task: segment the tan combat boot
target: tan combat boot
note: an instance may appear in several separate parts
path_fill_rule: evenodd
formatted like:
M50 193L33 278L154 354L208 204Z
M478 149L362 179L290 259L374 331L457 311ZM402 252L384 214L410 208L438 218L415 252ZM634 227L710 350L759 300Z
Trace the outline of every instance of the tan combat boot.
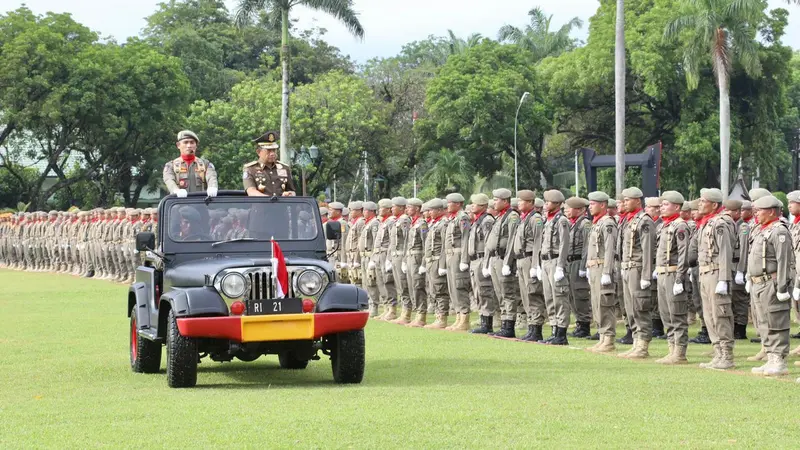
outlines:
M651 341L639 340L637 344L634 348L632 352L627 355L627 359L645 359L650 356L648 351L650 342Z
M378 314L379 310L379 306L376 304L372 304L369 309L369 317L372 319L376 319L380 316Z
M773 363L773 357L774 355L770 353L771 354L767 354L767 362L761 366L755 367L751 369L751 373L757 375L763 375L765 374L765 370L770 367Z
M615 337L611 336L601 335L600 338L600 345L595 348L591 351L595 353L611 353L616 351L615 342Z
M747 358L747 361L752 362L764 361L767 359L767 355L764 347L762 346L759 352L755 355Z
M674 343L672 342L668 342L668 346L669 350L667 355L662 358L656 360L655 362L659 364L669 364L673 357L676 347Z
M455 331L455 327L459 326L463 319L462 318L462 314L460 313L456 313L456 320L453 324L446 327L445 330L451 331Z
M637 348L639 339L635 337L633 339L633 345L630 349L619 354L617 356L621 358L627 358L629 354L633 353L636 348Z
M800 356L800 345L793 350L789 352L789 356Z
M453 326L453 331L462 332L466 332L471 330L470 323L469 324L470 315L469 313L465 313L460 316L462 316L462 320L460 324L456 325Z
M771 360L771 364L763 370L763 375L768 376L777 376L788 375L789 371L786 362L786 358L778 354L770 354Z
M427 313L425 312L421 312L423 313L418 312L415 317L414 321L413 321L405 326L410 327L424 327L426 324L426 317Z
M438 313L436 315L436 320L431 324L425 326L424 328L429 329L443 329L447 326L447 322L448 314Z
M688 359L686 358L687 346L685 345L676 345L671 361L667 364L688 364Z
M411 322L411 309L407 307L403 306L402 309L401 315L396 319L391 322L395 324L405 325Z
M712 364L711 369L720 370L726 370L730 369L735 368L735 365L732 344L719 345L721 355L719 359L716 364Z
M383 320L389 322L390 322L398 318L397 313L397 309L396 305L389 305L388 307L387 305L387 310L382 319Z
M699 366L701 368L710 368L718 362L721 357L721 352L719 348L719 344L712 344L713 346L713 351L714 355L711 361L706 363L700 363Z

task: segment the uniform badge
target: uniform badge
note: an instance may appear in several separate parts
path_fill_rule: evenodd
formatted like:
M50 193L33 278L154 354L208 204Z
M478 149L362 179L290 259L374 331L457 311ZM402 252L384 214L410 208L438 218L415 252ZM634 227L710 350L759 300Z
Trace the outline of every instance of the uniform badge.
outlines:
M187 173L188 170L186 166L181 166L179 170L180 173Z
M676 235L679 241L680 239L681 241L685 239L685 232L683 231L679 231Z
M281 169L277 170L277 175L281 177L287 177L288 175L287 170L285 169Z
M779 238L779 242L781 243L785 243L786 239L787 238L783 235L782 234Z
M243 173L243 180L247 180L250 176L248 171L245 170Z
M612 234L613 232L613 226L609 226L611 225L607 226L606 231L607 234Z

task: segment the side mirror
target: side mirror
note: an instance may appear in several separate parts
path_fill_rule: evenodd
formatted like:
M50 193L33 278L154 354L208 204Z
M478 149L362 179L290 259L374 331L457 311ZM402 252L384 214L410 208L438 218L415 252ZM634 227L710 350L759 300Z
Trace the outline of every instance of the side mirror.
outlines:
M136 235L136 250L140 251L155 250L155 234L151 232L141 232Z
M342 233L341 228L341 224L337 221L328 221L325 225L325 234L327 240L340 240Z

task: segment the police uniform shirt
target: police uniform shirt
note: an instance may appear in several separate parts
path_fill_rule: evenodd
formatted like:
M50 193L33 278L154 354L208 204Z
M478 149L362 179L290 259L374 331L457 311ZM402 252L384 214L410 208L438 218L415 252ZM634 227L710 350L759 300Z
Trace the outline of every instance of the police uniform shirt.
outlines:
M253 188L266 195L271 196L280 196L285 192L290 191L294 192L296 189L292 179L291 168L287 165L278 161L273 164L262 164L257 160L244 165L243 177L244 191Z
M188 164L180 157L177 158L166 163L163 170L163 180L170 194L174 194L178 189L183 189L189 192L198 192L205 191L209 187L218 188L216 169L212 163L202 158L196 157L192 163Z

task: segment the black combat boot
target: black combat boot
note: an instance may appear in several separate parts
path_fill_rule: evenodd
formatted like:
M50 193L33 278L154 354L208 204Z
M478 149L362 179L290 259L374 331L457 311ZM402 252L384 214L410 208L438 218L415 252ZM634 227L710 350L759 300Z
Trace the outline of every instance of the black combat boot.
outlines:
M477 328L470 331L470 333L477 334L488 334L493 333L493 316L486 316L480 315L480 326Z
M790 335L790 338L795 339L800 339L800 331L796 334L794 334Z
M537 342L543 344L547 344L549 343L556 338L557 327L555 326L551 326L551 336L546 339L541 339Z
M702 326L701 330L695 338L689 340L690 343L699 344L711 344L711 340L710 340L706 326Z
M562 346L569 345L567 338L567 328L557 327L556 332L555 338L546 345L560 345Z
M739 340L746 340L748 339L746 329L747 325L745 324L734 324L734 339Z
M652 335L653 338L662 339L666 339L666 335L663 322L660 318L652 320L652 328L653 326Z
M515 320L503 320L501 323L501 330L493 335L493 336L504 338L516 338L515 331Z
M542 332L543 330L543 326L541 325L534 325L534 334L531 340L533 342L538 342L542 340L543 340L543 336Z
M569 335L576 338L586 338L591 335L590 330L590 323L584 322L577 322L574 331Z
M626 331L627 329L626 335L621 338L617 339L617 343L628 345L632 345L633 344L632 331L630 327L626 326Z
M520 340L525 341L529 341L531 340L535 330L535 326L533 325L528 325L528 332L524 336L520 338Z
M601 340L600 339L600 337L599 332L596 332L596 333L588 338L588 340L597 341Z

